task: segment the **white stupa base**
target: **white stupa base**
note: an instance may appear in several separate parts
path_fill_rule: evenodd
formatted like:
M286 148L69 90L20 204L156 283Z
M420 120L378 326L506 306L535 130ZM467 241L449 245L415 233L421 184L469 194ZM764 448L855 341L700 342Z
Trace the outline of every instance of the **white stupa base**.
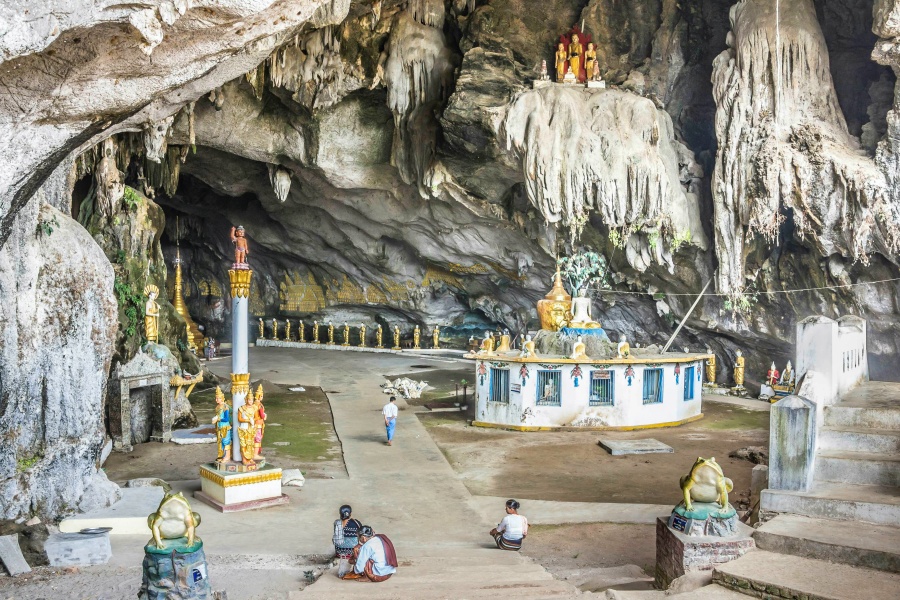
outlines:
M288 503L290 498L282 493L282 468L267 465L256 471L237 473L224 472L213 465L200 465L201 491L195 492L194 497L222 512L235 512L269 507Z

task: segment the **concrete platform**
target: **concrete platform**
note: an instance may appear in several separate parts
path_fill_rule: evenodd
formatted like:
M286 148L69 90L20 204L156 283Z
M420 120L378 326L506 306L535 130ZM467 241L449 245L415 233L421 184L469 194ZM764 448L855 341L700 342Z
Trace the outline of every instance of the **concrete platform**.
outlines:
M611 455L616 456L634 454L661 453L674 453L674 449L667 445L652 438L629 440L625 440L605 438L600 438L598 445L608 451Z
M290 498L284 494L277 497L225 504L210 496L201 491L198 491L193 494L195 498L223 513L229 513L260 509L287 504L290 502Z
M761 492L761 510L766 512L789 513L815 517L859 521L887 525L895 525L900 522L900 498L896 487L886 486L854 485L830 482L816 482L811 492L797 492L766 489Z
M173 430L172 435L171 442L176 444L183 445L210 443L216 443L216 434L214 426L207 424L195 428L189 429Z
M63 520L59 525L61 533L76 533L85 528L104 527L111 527L110 535L151 534L147 524L147 516L156 511L164 495L163 487L151 486L139 488L121 488L122 499L110 507L73 516Z
M795 556L756 550L736 560L717 567L713 573L713 581L719 585L757 597L806 598L814 600L895 600L900 597L900 575Z
M896 527L858 522L837 521L785 514L780 515L760 526L753 534L758 549L806 557L813 557L839 563L891 572L900 573L900 527Z

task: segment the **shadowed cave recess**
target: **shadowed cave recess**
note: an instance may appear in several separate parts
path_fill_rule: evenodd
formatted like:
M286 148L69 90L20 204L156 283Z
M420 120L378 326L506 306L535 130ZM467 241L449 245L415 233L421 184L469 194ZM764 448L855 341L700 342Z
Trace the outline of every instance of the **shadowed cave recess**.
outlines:
M229 228L240 223L247 229L252 267L251 324L258 318L339 324L431 329L438 324L452 347L497 326L519 335L537 327L536 302L548 291L556 257L585 249L603 254L612 269L608 288L595 297L594 311L613 340L623 333L633 344L664 344L707 281L714 281L675 342L675 348L714 349L726 373L738 349L745 351L748 383L757 383L770 362L792 359L795 324L810 314L867 318L872 379L895 379L900 340L898 284L847 285L899 277L900 209L895 36L900 35L900 6L889 0L794 1L741 0L546 0L421 0L364 2L333 0L295 3L180 3L137 19L125 8L57 14L58 31L51 35L23 25L3 38L0 98L5 115L28 115L1 125L17 148L3 150L0 294L34 306L3 325L4 346L1 430L14 429L14 404L55 406L57 433L35 422L16 437L17 453L48 473L59 471L54 461L70 460L82 477L69 495L34 488L21 460L0 465L7 501L0 518L27 513L58 514L77 507L104 434L94 407L72 414L71 395L101 398L108 372L135 354L141 338L131 313L145 284L154 282L172 300L176 252L183 261L184 296L193 320L220 341L231 336L227 272L232 255ZM601 94L566 86L531 87L546 59L551 71L555 41L576 22L592 35L606 88ZM160 335L192 373L200 368L184 347L185 323L165 301ZM46 335L64 342L46 344L34 363L19 363L16 349ZM27 266L41 291L22 292L26 275L9 261L30 251ZM60 274L75 261L93 271L83 276ZM81 438L77 449L56 450L69 438ZM45 223L58 230L35 238ZM732 309L745 298L750 310Z

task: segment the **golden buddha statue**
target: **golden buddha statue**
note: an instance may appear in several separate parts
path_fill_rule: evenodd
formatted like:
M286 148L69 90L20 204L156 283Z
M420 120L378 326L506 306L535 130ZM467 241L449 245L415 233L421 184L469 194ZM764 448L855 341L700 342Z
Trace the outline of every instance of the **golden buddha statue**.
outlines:
M572 353L569 358L573 360L581 360L589 358L586 353L586 345L583 341L581 336L579 336L576 341L573 345L573 349Z
M393 350L401 350L400 341L400 333L399 326L394 326L394 345Z
M528 358L536 356L535 343L532 339L530 335L526 335L520 355L521 358Z
M277 320L273 318L272 323L273 334L273 338L272 339L277 341L278 339L278 324Z
M343 341L342 346L350 346L350 328L347 322L345 322L343 330Z
M376 324L376 348L383 348L383 333L381 324Z
M705 368L706 376L706 380L705 385L708 387L715 387L716 379L716 357L711 348L707 348L707 353L711 357L707 359Z
M359 330L359 347L363 348L366 347L366 327L364 323L361 323Z
M145 336L148 342L157 343L159 336L158 321L160 313L160 309L159 304L155 301L159 294L159 290L157 286L153 284L148 284L144 289L145 294L147 295L148 299L145 305L145 315L144 319L145 331Z
M313 342L314 344L318 344L320 343L319 338L319 325L317 320L315 320L313 326Z
M420 328L417 324L414 329L413 340L414 344L413 349L420 349Z
M567 326L568 327L579 329L591 329L600 328L601 324L593 320L591 315L592 305L592 299L587 296L587 290L583 287L577 292L577 297L572 300L572 311L573 315Z
M742 389L743 387L745 371L745 361L741 350L737 350L736 355L733 374L735 385L735 389Z
M439 346L439 337L440 331L438 326L436 325L433 330L432 334L433 340L433 348L438 350Z
M328 329L328 344L330 345L334 345L334 327L333 323L329 320Z
M258 335L259 339L265 339L264 336L264 322L262 318L259 318L258 325Z
M556 82L562 83L566 74L568 63L568 56L564 44L560 41L555 57L557 75Z
M285 341L290 341L291 337L291 324L289 319L286 319L285 326Z
M584 54L586 74L588 78L592 78L596 65L597 67L596 52L593 42L588 42L587 49Z
M298 324L298 341L301 343L305 343L305 327L303 321L299 319Z
M499 353L508 352L511 350L510 341L510 336L508 330L504 330L504 333L500 335L500 341L495 351Z
M492 334L489 332L485 332L485 337L481 343L481 348L478 353L479 355L492 356L494 355L494 340Z
M580 42L577 34L573 34L570 42L568 48L569 64L570 70L574 75L577 80L581 80L580 74L581 68L581 58L583 50L583 46Z
M254 404L249 398L245 398L245 402L238 410L238 420L239 424L238 435L243 465L254 465L256 464L253 458L255 454L256 418L256 414L257 410Z
M539 301L537 305L537 311L540 318L541 328L546 330L557 331L567 324L572 304L572 297L563 287L559 265L557 265L556 272L552 289L546 294L545 298Z

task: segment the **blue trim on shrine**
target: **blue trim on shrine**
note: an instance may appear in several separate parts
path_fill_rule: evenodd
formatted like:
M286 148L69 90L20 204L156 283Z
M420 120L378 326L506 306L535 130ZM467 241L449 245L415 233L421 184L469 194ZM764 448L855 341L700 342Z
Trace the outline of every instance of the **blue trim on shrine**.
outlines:
M604 340L609 341L608 335L606 333L602 328L576 328L564 327L559 330L560 334L568 336L597 336Z

